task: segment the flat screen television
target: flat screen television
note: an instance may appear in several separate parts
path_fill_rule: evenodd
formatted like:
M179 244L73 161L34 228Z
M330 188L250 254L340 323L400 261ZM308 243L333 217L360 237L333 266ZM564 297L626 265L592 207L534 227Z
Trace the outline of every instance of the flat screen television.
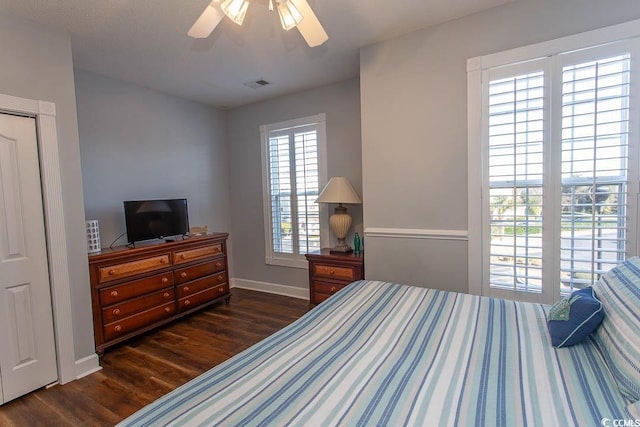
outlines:
M127 238L129 243L146 240L168 238L175 236L187 234L189 230L188 214L187 203L187 199L168 199L164 200L124 201L125 218Z

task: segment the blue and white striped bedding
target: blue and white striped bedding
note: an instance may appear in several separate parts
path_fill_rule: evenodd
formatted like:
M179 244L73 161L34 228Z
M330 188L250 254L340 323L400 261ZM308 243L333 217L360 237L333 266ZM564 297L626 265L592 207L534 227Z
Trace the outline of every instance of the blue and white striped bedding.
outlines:
M551 345L546 326L547 306L509 301L373 281L360 281L352 284L289 326L149 405L122 422L121 426L161 425L254 426L258 425L351 426L451 425L480 426L600 425L601 419L629 419L625 407L628 403L619 392L599 352L591 340L568 348L556 349Z

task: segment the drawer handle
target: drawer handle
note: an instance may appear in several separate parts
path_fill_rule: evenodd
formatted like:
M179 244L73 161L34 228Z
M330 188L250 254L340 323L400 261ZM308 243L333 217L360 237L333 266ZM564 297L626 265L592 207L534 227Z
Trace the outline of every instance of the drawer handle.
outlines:
M161 264L165 264L169 261L165 258L161 258L160 261Z
M184 305L186 306L190 305L190 299L189 301L188 299L184 301Z
M167 292L166 291L163 295L164 298L169 298L170 294Z
M183 253L183 254L180 255L180 259L184 260L184 259L188 258L185 256L187 255Z
M334 269L330 269L329 272L330 275L334 275L335 274L335 270Z
M115 315L119 315L120 313L120 309L116 308L111 312Z
M165 312L170 313L171 311L171 307L165 307L164 310Z
M330 292L335 292L336 291L336 287L334 285L332 288L331 286Z
M161 280L161 281L163 284L168 282L170 280L166 277L163 277Z
M113 297L117 297L119 295L118 292L119 291L113 290L115 291L111 291L110 295Z
M224 277L223 275L220 275L216 278L218 278L218 280L222 281Z
M115 275L116 271L114 269L111 269L108 271L108 275L112 276Z
M121 325L117 325L114 327L114 331L117 332L118 332L122 331L122 327Z
M221 252L221 248L217 247L216 246L213 250L214 253L218 253Z
M216 268L221 268L222 266L223 265L219 262L218 262L215 264Z
M224 293L225 289L224 291L224 287L220 287L219 290L220 293Z
M181 278L183 278L187 277L187 273L186 272L182 272L180 275Z
M183 286L183 291L186 292L187 292L191 289L187 286L185 286L184 288Z

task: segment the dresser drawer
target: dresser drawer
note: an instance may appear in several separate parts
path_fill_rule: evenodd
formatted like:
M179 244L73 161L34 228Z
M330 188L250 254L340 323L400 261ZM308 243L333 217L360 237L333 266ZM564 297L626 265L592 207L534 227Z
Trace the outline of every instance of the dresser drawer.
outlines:
M178 285L176 288L177 290L177 297L182 298L202 291L208 288L220 285L227 282L227 272L221 272L221 273L210 275L193 281Z
M156 307L135 315L126 318L106 325L104 327L104 333L105 339L110 340L134 331L149 325L155 322L169 317L174 314L176 309L174 300L172 302Z
M106 324L114 322L132 315L166 303L174 301L175 297L175 292L173 287L138 298L110 306L102 309L103 322Z
M318 276L332 278L340 280L345 280L350 282L356 280L356 273L353 268L345 267L340 267L331 265L315 264L313 266L313 272L314 276Z
M223 252L223 247L222 242L214 245L208 246L185 250L175 251L173 253L174 264L179 264L201 259L207 258L219 255Z
M114 304L129 299L133 298L174 285L173 275L170 271L165 273L156 275L147 278L132 281L119 285L112 286L104 288L99 291L101 305L104 306Z
M200 292L180 299L178 301L178 311L182 312L183 311L189 310L202 304L209 302L214 299L225 295L229 293L229 289L227 284L223 284Z
M117 264L101 267L98 270L98 281L102 283L132 276L165 268L170 266L170 253L160 255L146 258L137 259L133 261Z
M225 267L224 257L216 260L198 264L180 269L176 269L174 274L176 283L179 284L187 282L204 276L210 275L217 272L224 271Z

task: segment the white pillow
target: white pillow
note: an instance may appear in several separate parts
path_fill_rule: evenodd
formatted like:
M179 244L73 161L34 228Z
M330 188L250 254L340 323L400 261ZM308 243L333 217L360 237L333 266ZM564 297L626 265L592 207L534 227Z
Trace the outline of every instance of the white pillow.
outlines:
M606 273L593 287L597 297L602 303L605 312L605 316L601 325L595 332L594 337L614 377L620 392L632 402L640 400L640 257L633 257Z

